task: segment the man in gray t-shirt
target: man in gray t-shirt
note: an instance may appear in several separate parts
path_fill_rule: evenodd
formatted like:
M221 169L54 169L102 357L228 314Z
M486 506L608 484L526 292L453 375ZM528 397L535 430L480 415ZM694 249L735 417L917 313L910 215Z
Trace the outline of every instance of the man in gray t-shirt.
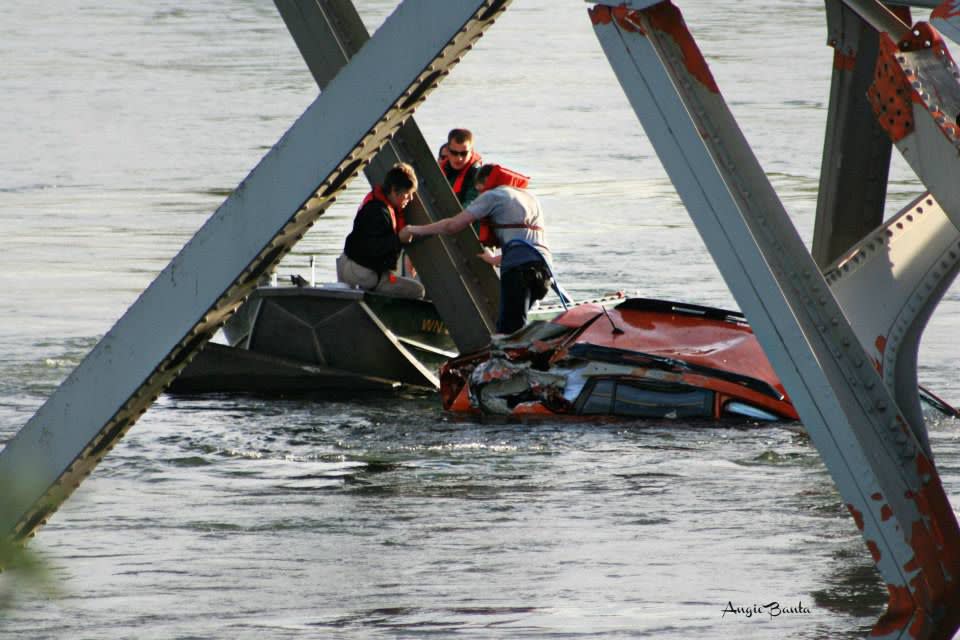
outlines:
M508 186L502 186L483 191L464 211L475 219L489 224L496 239L496 246L504 248L517 239L532 246L540 256L548 265L552 265L552 255L545 241L544 218L539 200L525 189ZM527 260L529 253L524 251L518 252L509 250L502 256L501 269L511 268Z
M457 233L477 221L489 226L501 251L498 256L484 251L480 256L484 261L501 268L500 309L496 330L501 333L511 333L525 326L528 311L535 301L544 297L549 286L552 269L552 255L546 243L544 217L539 200L525 189L511 186L491 186L486 184L496 165L484 165L477 174L476 184L480 195L463 211L455 216L428 225L408 225L400 233L400 242L410 242L415 238L441 234L448 235Z

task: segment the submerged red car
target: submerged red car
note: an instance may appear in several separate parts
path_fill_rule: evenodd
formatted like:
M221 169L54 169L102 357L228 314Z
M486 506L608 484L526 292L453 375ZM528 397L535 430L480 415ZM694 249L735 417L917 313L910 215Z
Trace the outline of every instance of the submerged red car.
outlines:
M798 419L796 412L742 313L662 300L630 298L612 308L591 304L577 306L549 321L534 322L517 333L497 339L487 350L449 360L441 369L441 393L445 409L458 412L516 415L602 415L651 418L716 419L726 417L769 421Z

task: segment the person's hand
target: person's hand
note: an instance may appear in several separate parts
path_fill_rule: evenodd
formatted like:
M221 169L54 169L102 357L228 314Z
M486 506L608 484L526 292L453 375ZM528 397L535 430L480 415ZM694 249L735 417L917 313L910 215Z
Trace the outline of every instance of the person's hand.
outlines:
M485 250L477 255L484 261L492 266L499 266L501 261L502 256L499 254L493 254Z
M405 226L398 234L398 238L402 244L407 244L411 243L414 237L413 233L411 230L410 226Z

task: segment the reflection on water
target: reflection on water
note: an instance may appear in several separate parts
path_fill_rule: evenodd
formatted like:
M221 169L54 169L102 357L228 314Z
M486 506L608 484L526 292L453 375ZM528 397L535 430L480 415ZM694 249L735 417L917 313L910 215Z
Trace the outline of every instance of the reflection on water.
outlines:
M605 423L480 421L447 416L431 396L401 395L394 398L162 397L31 543L54 566L65 594L56 599L26 591L0 625L0 638L127 637L263 638L530 637L781 638L862 637L886 601L865 547L810 442L795 428L615 421ZM0 257L0 435L6 439L19 428L316 95L316 87L270 2L98 3L67 2L6 7L0 130L0 232L8 240ZM602 57L580 2L518 1L417 114L418 123L433 146L455 125L474 128L484 156L531 175L546 208L560 279L576 298L619 290L724 307L735 306ZM811 236L832 52L824 46L822 2L710 3L702 0L680 4L742 126L805 239ZM281 276L307 272L310 256L317 256L319 276L328 277L365 186L357 180L281 266ZM921 379L950 402L960 402L953 358L960 297L953 292L930 324L921 355ZM956 420L931 421L931 438L948 493L960 494L960 455ZM800 601L811 613L745 619L721 611L775 601L789 607ZM893 211L921 188L899 161L891 180ZM366 0L356 3L373 29L396 3Z

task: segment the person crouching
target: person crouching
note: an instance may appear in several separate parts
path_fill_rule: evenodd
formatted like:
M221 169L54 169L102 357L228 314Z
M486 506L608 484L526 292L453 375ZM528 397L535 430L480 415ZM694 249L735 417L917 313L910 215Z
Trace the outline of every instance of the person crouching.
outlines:
M485 251L479 255L486 263L500 267L500 306L496 328L498 333L512 333L525 326L528 312L534 302L545 297L552 280L552 256L545 239L545 219L539 200L526 189L527 178L497 165L484 165L477 173L475 186L480 195L457 215L427 225L407 225L399 235L404 244L415 239L441 234L446 235L456 234L478 220L487 230L482 235L490 245L501 247L501 253L493 254Z
M402 248L398 233L404 226L403 211L412 200L417 189L418 183L414 170L408 163L397 163L387 173L381 185L377 185L364 199L355 217L352 230L346 239L343 252L336 261L338 281L370 291L394 296L419 299L425 296L424 286L417 280L394 273Z

